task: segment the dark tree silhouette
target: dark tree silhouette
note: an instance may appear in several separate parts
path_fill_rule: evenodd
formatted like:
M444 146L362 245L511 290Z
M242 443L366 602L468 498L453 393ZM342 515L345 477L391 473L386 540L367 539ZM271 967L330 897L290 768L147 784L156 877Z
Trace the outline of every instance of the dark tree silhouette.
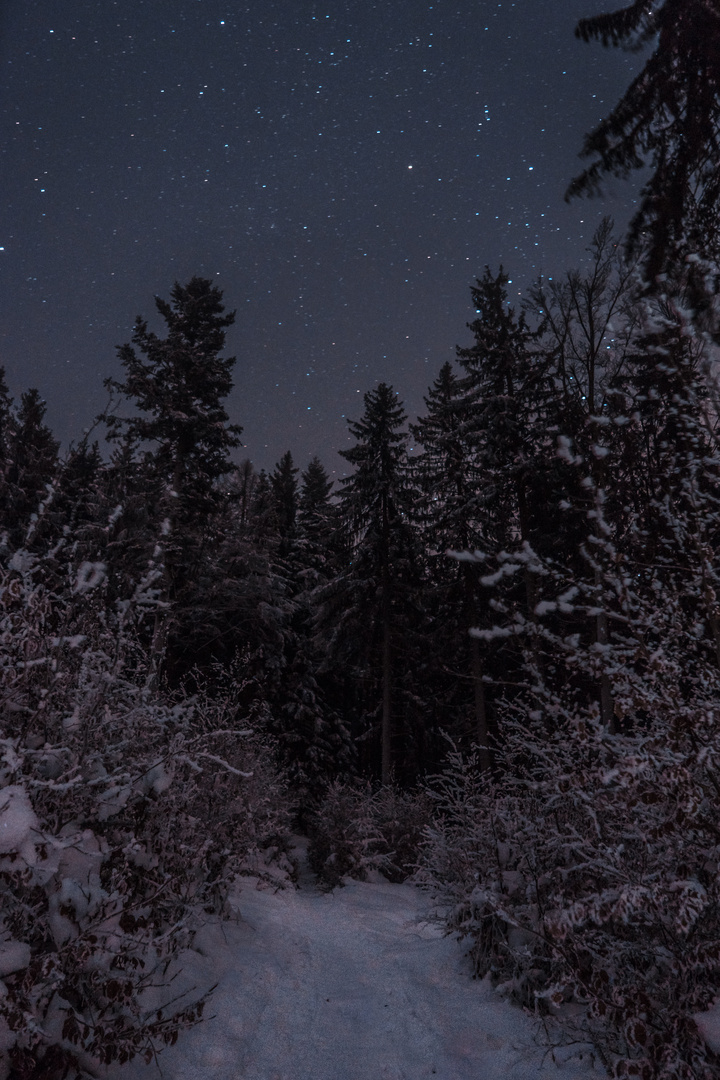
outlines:
M432 593L434 618L427 633L433 643L433 652L445 670L452 672L450 688L443 682L441 691L446 707L459 688L463 699L467 697L467 675L472 689L472 709L474 736L479 748L479 763L484 770L491 765L482 658L479 639L468 632L479 623L479 567L467 560L459 561L448 558L448 551L472 551L485 545L484 526L486 514L483 498L482 476L472 449L473 439L468 422L468 402L464 386L449 362L444 364L425 398L426 412L410 429L423 450L414 463L419 490L415 514L425 538L429 565L428 586Z
M297 475L299 470L294 464L291 452L287 451L276 465L270 477L270 481L277 527L281 539L287 542L294 536L298 506L298 486Z
M335 629L331 633L331 649L340 658L344 654L359 672L364 665L372 697L380 690L381 777L384 785L390 782L393 770L393 736L396 731L393 694L397 677L400 614L411 570L413 540L407 520L409 490L406 462L405 410L392 386L382 383L364 395L364 415L357 421L349 421L349 429L357 444L339 453L356 469L349 477L342 479L341 510L349 538L346 563L335 581L335 605L339 601L342 609ZM370 710L377 712L375 701Z
M232 387L233 357L222 357L226 328L234 322L234 312L225 315L221 291L209 280L195 276L184 286L174 283L170 304L156 296L156 305L167 326L167 337L159 338L138 315L131 344L120 346L119 355L125 374L124 380L106 379L108 390L133 404L137 411L128 417L109 410L102 417L108 428L108 439L120 443L125 472L132 476L138 463L145 502L150 504L147 537L151 553L161 531L162 539L153 560L162 567L162 595L172 608L156 621L153 650L157 671L162 663L169 634L177 625L177 612L191 603L193 589L199 579L211 518L220 508L222 497L217 481L233 469L228 453L240 444L241 427L230 424L223 402Z
M44 421L46 406L35 388L22 393L20 404L13 425L9 466L7 473L7 521L11 542L21 545L32 514L37 512L56 469L59 444Z
M643 189L641 204L631 223L628 238L629 251L643 251L646 278L651 287L659 285L658 276L671 273L674 277L690 258L687 276L691 301L697 312L707 309L717 274L716 262L720 223L718 216L720 137L720 6L716 0L636 0L629 7L580 21L575 34L585 41L598 40L604 45L636 50L654 41L655 47L646 64L611 113L586 138L581 155L595 160L571 183L566 198L597 192L604 175L624 177L648 163L653 171Z
M222 402L232 388L231 372L236 359L219 356L225 345L225 329L234 322L234 312L223 315L222 292L207 279L195 277L185 286L176 283L171 292L171 305L157 296L155 303L169 330L164 340L148 329L147 321L138 316L131 341L118 349L126 380L107 379L106 384L112 392L134 402L141 415L123 417L109 411L105 416L110 439L119 440L123 435L135 447L150 445L154 465L181 501L191 501L197 511L199 498L205 510L208 501L215 502L211 489L214 481L232 470L227 453L240 444L241 427L231 424Z

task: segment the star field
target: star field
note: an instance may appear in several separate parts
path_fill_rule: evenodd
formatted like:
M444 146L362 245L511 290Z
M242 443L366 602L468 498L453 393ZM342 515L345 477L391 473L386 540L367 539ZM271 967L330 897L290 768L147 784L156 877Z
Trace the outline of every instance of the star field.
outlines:
M196 274L214 278L237 315L227 348L238 360L229 412L244 428L244 456L268 468L289 448L301 467L317 452L331 470L344 471L335 451L348 443L345 417L360 415L362 393L381 379L393 383L413 415L440 366L468 336L470 285L487 265L505 264L519 293L541 272L553 275L577 265L602 214L611 213L622 226L631 211L633 188L618 184L603 201L564 205L563 192L577 169L582 137L615 102L643 59L582 44L572 37L576 20L606 7L597 0L494 0L396 0L392 3L267 0L253 6L209 0L78 0L70 5L33 1L6 7L0 16L3 192L0 226L0 356L13 395L34 384L48 402L48 422L65 442L77 438L105 403L104 377L118 372L114 346L128 340L135 315L154 316L153 296Z

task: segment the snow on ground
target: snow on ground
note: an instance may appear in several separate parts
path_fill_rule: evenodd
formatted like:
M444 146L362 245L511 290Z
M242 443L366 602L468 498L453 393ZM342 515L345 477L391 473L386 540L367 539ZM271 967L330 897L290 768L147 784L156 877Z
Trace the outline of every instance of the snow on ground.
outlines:
M606 1075L586 1054L555 1053L560 1065L535 1041L533 1020L497 996L487 981L472 980L464 946L443 933L429 918L429 899L418 889L409 885L351 882L329 894L318 892L308 871L302 873L299 890L259 888L256 880L245 881L235 899L241 920L208 925L197 935L196 950L183 955L183 983L201 988L219 982L208 1008L208 1020L181 1035L176 1046L164 1051L158 1060L165 1080L426 1080L586 1080ZM134 1063L112 1071L113 1080L158 1080L157 1066Z

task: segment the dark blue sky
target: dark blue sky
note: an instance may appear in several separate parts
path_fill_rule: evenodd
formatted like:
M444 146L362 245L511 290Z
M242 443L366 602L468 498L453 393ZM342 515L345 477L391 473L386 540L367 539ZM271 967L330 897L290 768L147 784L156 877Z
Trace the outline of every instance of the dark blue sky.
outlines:
M335 451L348 443L345 417L361 414L363 392L381 380L392 382L413 415L440 366L468 338L469 286L485 265L505 264L519 292L541 271L555 276L576 265L604 212L624 223L631 208L632 187L617 183L604 201L562 203L584 134L612 107L643 59L583 44L572 36L577 19L608 7L597 0L474 0L393 0L379 5L366 0L264 0L251 6L219 0L28 0L4 6L0 19L2 78L2 172L0 357L14 395L35 384L47 400L49 423L64 442L78 437L105 403L103 378L118 371L114 347L129 339L134 316L154 313L153 296L196 274L214 278L238 317L227 343L238 361L229 412L244 428L245 451L258 466L270 467L289 448L302 467L317 452L331 469L345 470Z

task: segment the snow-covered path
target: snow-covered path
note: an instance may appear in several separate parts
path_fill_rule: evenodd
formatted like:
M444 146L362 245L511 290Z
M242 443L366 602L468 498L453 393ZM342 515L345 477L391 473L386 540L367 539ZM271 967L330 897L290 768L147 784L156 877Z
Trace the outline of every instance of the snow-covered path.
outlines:
M199 952L184 954L184 978L192 978L197 987L220 981L210 1004L210 1019L180 1036L177 1046L162 1053L160 1063L165 1080L422 1080L433 1077L437 1080L575 1080L606 1074L593 1071L587 1059L567 1061L560 1069L534 1042L532 1020L499 998L486 982L472 981L463 947L426 921L428 899L414 886L353 882L331 894L318 893L304 874L299 890L271 891L246 884L236 898L242 921L206 927L198 937ZM156 1066L134 1065L112 1072L118 1080L147 1080L158 1075Z

